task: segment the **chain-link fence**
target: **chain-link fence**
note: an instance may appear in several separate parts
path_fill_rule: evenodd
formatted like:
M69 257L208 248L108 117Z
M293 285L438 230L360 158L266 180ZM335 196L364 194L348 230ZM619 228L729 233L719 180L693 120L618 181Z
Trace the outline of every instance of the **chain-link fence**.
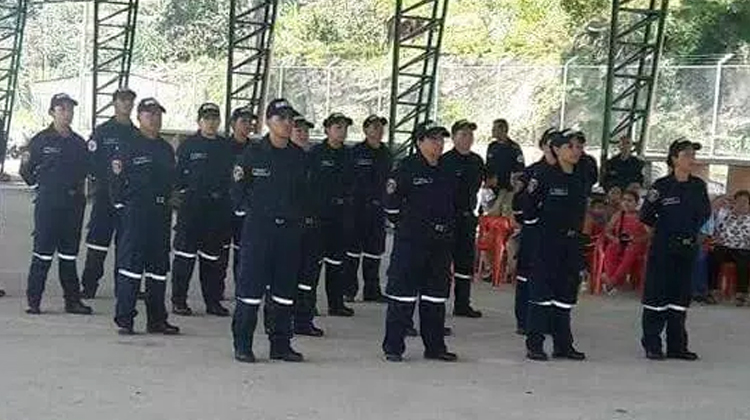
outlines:
M501 116L510 122L513 138L531 146L542 132L551 126L572 126L586 131L594 148L600 141L604 109L605 67L572 64L567 66L534 66L513 64L507 65L473 67L446 65L440 67L437 78L439 94L432 110L433 117L446 125L460 118L471 118L479 124L478 138L480 142L489 138L491 121ZM670 140L680 136L690 137L705 143L705 156L719 158L750 159L750 116L746 111L750 102L750 65L712 66L662 66L647 151L663 151ZM370 112L388 116L390 92L390 71L389 67L272 67L270 74L268 98L284 96L317 124L312 135L322 136L321 122L327 114L337 111L350 115L357 122L350 132L351 140L361 136L360 123ZM157 96L168 109L164 128L185 130L195 128L195 111L203 101L223 102L224 69L220 66L195 66L189 71L173 72L162 70L158 75L142 69L134 69L133 85L141 97ZM38 129L46 120L47 101L51 92L66 91L81 99L83 117L76 121L80 132L87 133L89 84L77 79L35 83L31 85L32 101L21 103L17 111L28 117L14 120L14 135Z

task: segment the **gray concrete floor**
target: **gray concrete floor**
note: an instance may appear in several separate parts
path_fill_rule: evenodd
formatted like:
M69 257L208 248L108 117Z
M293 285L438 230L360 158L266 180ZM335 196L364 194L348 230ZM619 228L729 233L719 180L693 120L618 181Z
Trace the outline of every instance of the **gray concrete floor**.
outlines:
M406 363L390 365L382 360L379 348L383 327L383 306L373 304L355 303L356 316L352 319L318 318L327 335L324 339L296 338L293 344L308 357L307 363L296 365L268 361L265 336L256 335L256 353L262 359L256 365L242 365L232 361L228 319L203 316L170 318L183 329L184 335L175 337L141 335L126 338L118 336L111 321L114 303L109 279L101 297L91 302L97 313L91 317L64 315L55 268L49 277L43 316L25 316L23 294L31 244L29 234L31 230L29 193L13 186L1 186L0 191L0 280L10 295L0 300L0 420L173 419L544 419L750 419L750 310L726 306L693 308L689 320L692 348L702 355L702 362L649 362L644 359L638 345L639 307L634 295L611 298L584 297L573 318L578 347L590 356L585 363L561 361L533 363L524 360L523 340L513 334L512 287L494 289L482 283L475 286L475 305L486 313L482 320L447 319L456 331L448 345L461 356L460 362L451 365L422 360L420 339L409 339ZM193 294L192 306L201 313L203 309L199 297ZM191 292L199 292L195 279Z

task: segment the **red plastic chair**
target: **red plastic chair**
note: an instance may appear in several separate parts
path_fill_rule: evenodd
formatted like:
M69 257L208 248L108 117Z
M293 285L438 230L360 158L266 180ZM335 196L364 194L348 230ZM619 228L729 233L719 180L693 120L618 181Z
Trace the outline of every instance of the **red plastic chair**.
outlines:
M513 232L512 222L509 218L500 216L482 216L479 220L479 232L477 242L477 250L481 252L487 252L490 256L492 267L492 282L493 286L498 286L503 282L506 266L505 256L507 242Z
M733 263L725 263L721 265L719 274L720 278L720 289L723 297L727 299L731 299L736 293L737 280L736 265Z

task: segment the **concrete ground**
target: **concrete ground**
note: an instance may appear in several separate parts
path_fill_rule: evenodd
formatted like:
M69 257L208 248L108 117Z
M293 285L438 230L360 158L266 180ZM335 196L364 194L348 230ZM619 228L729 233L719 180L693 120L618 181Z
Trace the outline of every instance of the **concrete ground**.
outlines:
M232 360L228 319L203 316L171 318L185 333L178 337L142 335L118 337L112 322L113 303L110 278L100 298L92 301L96 314L90 318L63 314L61 294L54 267L49 278L43 316L25 316L23 294L31 244L30 194L21 188L0 185L0 280L10 295L0 300L0 420L173 419L520 419L697 419L750 419L750 310L726 306L693 308L689 320L692 348L702 355L702 362L650 362L644 359L638 343L639 307L634 296L611 298L584 297L573 318L578 347L588 354L589 360L582 363L563 361L536 363L524 361L523 340L514 335L511 286L494 289L484 284L475 285L475 305L486 313L481 320L447 319L457 333L447 341L461 358L459 363L447 364L422 360L420 339L409 339L407 362L393 365L383 361L379 350L383 327L383 305L355 303L356 316L351 319L321 317L318 322L327 332L325 339L297 338L293 343L309 360L299 365L268 361L266 337L258 333L256 351L261 360L256 365L241 365ZM199 297L193 294L193 309L203 310ZM199 289L194 279L192 291Z

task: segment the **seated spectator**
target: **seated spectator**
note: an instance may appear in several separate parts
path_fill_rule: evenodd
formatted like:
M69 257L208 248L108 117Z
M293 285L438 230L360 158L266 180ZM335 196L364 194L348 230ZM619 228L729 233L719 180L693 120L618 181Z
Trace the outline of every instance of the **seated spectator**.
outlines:
M634 183L638 184L639 186L643 185L644 180L643 173L644 162L633 154L633 143L629 136L622 136L619 141L619 153L607 161L606 166L606 172L603 177L602 184L607 191L616 186L623 189Z
M750 269L750 193L746 190L740 190L734 196L733 205L728 209L720 213L715 220L715 227L714 238L715 242L714 253L716 259L719 264L730 262L736 264L737 288L736 302L737 306L744 306L747 300Z
M591 199L587 213L584 222L583 230L584 244L584 254L586 259L589 272L592 270L591 263L593 260L594 250L597 242L604 232L607 224L607 213L606 202L603 197L596 196Z
M611 219L614 215L621 211L622 189L617 186L612 186L607 192L607 198L606 202L607 212L607 220Z
M732 200L731 196L721 195L716 197L712 201L712 214L700 232L707 255L707 278L703 280L706 284L700 288L704 294L694 299L698 302L712 305L717 303L717 299L719 286L719 278L721 263L717 258L720 255L715 252L715 227L717 219L722 218L730 211Z
M639 197L634 191L626 190L622 196L621 211L614 216L607 225L606 232L607 241L604 259L604 270L602 282L605 292L612 295L625 281L629 274L639 271L646 251L649 235L644 224L640 222L638 211Z

